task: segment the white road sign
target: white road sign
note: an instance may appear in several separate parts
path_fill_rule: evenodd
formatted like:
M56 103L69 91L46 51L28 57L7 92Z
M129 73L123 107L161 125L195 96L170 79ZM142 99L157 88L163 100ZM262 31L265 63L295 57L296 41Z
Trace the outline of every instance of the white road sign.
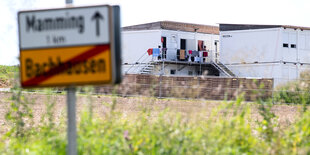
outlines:
M25 11L19 12L18 20L19 22L20 44L20 49L48 48L55 47L74 46L83 45L106 44L110 43L109 25L110 21L109 14L109 6L93 6L91 7L81 7L73 8L55 9L45 10Z

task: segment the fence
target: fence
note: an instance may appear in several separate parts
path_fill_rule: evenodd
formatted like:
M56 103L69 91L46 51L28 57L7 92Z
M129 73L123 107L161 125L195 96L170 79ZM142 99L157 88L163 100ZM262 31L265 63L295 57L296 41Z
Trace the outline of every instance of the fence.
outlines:
M144 75L132 74L125 75L121 84L115 87L111 86L102 86L96 87L96 93L101 93L108 94L115 93L122 96L142 96L165 97L188 98L199 98L213 100L222 100L226 99L229 100L236 99L237 96L244 94L244 98L248 101L252 101L260 98L264 99L267 98L271 98L273 93L273 79L258 79L236 78L203 77L186 77L164 76Z

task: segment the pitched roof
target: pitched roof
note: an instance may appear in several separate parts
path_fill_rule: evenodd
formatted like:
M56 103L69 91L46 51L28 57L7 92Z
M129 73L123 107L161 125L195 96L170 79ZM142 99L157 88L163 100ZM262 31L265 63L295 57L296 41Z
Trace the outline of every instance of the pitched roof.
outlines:
M157 22L142 24L124 27L122 29L123 31L127 31L146 30L154 30L158 29L173 30L179 31L194 32L210 34L219 34L219 27L217 26L203 25L197 24L185 23L169 21L160 21L158 22Z
M287 25L261 25L245 24L219 24L219 27L220 31L228 31L243 30L260 29L276 28L280 27L287 28L297 29L306 30L310 30L310 27L293 26Z

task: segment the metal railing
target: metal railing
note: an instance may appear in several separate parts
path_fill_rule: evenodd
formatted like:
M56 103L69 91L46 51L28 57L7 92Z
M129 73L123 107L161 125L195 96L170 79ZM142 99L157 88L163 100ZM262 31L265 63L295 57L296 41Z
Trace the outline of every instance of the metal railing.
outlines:
M212 62L212 65L218 70L223 73L227 76L229 77L233 77L234 76L229 73L224 69L216 63L214 62Z
M209 56L205 57L199 57L199 53L198 56L196 53L196 61L191 59L195 58L192 54L188 54L187 50L184 56L184 59L180 59L181 54L177 54L177 49L173 48L174 49L166 49L166 51L165 52L161 51L159 55L153 56L155 55L150 55L146 52L143 53L135 63L133 63L125 73L126 74L137 74L146 73L144 72L146 69L150 69L150 66L154 65L158 62L166 62L166 61L178 63L189 63L194 64L192 63L201 64L210 64L215 67L215 68L229 77L235 77L235 74L230 71L228 67L218 61L218 62L215 61L213 56L215 51L211 50L207 50Z
M133 73L137 74L139 69L140 67L140 69L144 67L144 65L148 64L150 62L146 60L150 59L149 58L149 55L147 53L143 53L137 60L137 61L132 64L131 65L127 71L125 71L125 74L132 73Z

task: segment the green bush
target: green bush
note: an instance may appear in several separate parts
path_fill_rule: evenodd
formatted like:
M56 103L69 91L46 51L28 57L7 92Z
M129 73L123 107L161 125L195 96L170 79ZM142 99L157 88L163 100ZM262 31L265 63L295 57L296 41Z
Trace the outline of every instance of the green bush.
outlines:
M276 102L287 103L304 104L309 105L310 103L310 72L302 72L300 76L300 80L296 81L292 81L277 88L275 92L275 100Z

